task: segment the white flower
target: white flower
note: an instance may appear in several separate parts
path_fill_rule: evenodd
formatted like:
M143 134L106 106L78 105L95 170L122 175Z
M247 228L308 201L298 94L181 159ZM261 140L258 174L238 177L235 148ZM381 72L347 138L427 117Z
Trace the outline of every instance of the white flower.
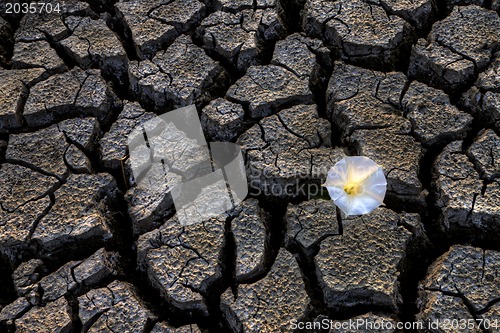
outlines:
M338 162L329 170L326 182L323 184L327 189L336 206L347 216L354 215L361 215L369 213L382 204L386 193L387 182L383 172L380 166L372 160L363 156L346 156Z

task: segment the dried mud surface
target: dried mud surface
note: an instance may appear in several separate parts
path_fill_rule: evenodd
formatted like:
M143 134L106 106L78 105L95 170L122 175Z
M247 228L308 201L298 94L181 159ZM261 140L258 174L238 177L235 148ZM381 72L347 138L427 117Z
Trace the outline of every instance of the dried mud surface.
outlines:
M5 13L5 5L0 3L0 332L53 332L291 332L291 321L309 321L361 319L377 322L451 319L500 320L500 5L499 1L293 0L65 0L61 13L13 15ZM250 195L233 210L195 225L180 226L167 186L152 189L133 180L127 138L134 128L163 113L196 103L206 140L239 143L245 160ZM317 191L329 168L344 155L365 155L382 165L389 183L385 204L367 216L342 218L324 192ZM500 333L500 328L482 325L461 332ZM453 332L441 327L432 332Z

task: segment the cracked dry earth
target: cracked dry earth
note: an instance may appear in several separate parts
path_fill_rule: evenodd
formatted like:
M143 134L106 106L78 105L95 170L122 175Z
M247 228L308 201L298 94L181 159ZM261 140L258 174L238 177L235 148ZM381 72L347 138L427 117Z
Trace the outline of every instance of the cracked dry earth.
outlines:
M291 320L306 321L364 319L389 322L442 319L482 319L500 322L500 5L497 0L343 0L331 1L309 0L66 0L60 14L8 15L0 3L0 332L289 332ZM242 146L250 189L249 196L231 211L198 224L179 226L168 187L150 188L133 180L126 138L132 130L161 113L196 103L207 141L231 141ZM324 192L313 191L323 182L330 167L345 155L365 155L382 165L388 181L386 205L363 217L341 218ZM432 332L500 332L500 328L479 326L462 330L439 328Z

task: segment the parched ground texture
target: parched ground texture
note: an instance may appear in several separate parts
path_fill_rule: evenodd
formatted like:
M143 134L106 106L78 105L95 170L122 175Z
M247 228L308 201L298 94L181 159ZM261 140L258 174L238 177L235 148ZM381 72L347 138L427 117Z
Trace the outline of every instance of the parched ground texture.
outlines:
M483 320L483 324L462 329L438 327L431 332L500 332L500 3L496 0L104 0L65 0L59 13L6 14L5 1L0 6L0 332L292 332L292 321L340 323L352 318L392 324L401 321ZM137 127L160 114L195 103L207 141L226 141L240 144L245 159L250 195L233 210L199 224L180 226L168 187L150 188L133 180L129 154L126 137ZM324 192L318 191L330 167L345 155L366 155L382 166L389 182L385 205L362 217L342 218ZM375 332L366 328L344 332ZM395 328L378 332L402 332Z

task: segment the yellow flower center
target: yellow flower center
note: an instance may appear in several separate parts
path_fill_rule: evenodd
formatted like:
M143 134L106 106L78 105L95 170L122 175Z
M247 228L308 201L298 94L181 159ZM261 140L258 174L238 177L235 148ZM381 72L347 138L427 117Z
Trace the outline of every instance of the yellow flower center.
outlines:
M349 195L357 195L362 193L363 191L363 186L358 183L350 182L344 186L344 191Z

